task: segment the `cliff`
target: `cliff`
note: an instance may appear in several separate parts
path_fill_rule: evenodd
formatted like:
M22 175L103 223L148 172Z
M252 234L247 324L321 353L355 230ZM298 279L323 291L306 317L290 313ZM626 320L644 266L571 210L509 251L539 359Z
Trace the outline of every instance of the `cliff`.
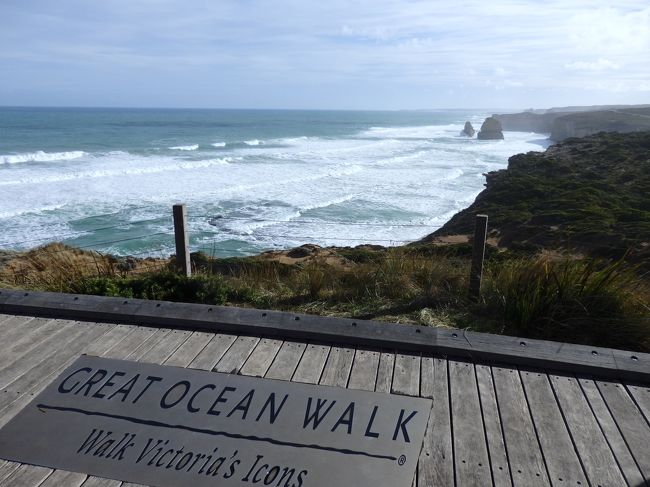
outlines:
M507 114L497 114L493 116L500 121L505 131L518 131L542 133L550 133L552 129L555 119L569 113L563 112L544 113L524 112L523 113Z
M600 132L615 132L624 133L650 131L650 108L636 108L634 109L608 110L591 112L576 113L557 117L553 122L550 138L555 141L561 141L570 137L583 137Z
M505 131L518 131L544 133L549 133L553 141L560 141L570 137L581 137L601 132L619 132L623 133L650 130L650 105L622 106L618 105L600 106L582 107L578 106L553 108L546 110L530 110L522 113L504 114L496 114L492 116L500 121Z
M650 132L628 134L602 134L570 139L550 147L544 152L531 152L510 157L507 169L488 173L486 187L471 206L457 214L440 229L422 240L431 241L438 236L473 233L474 214L487 213L490 218L490 227L501 245L514 248L569 248L593 255L619 257L629 251L632 257L650 263Z

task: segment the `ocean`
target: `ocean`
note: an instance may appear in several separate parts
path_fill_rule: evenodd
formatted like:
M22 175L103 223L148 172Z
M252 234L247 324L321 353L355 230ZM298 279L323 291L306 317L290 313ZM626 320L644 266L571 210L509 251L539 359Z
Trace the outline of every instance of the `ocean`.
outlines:
M548 144L543 134L507 132L503 141L480 141L459 136L465 121L470 120L477 130L488 113L467 110L363 112L346 111L26 108L0 108L0 249L27 249L55 241L117 255L166 256L173 252L172 205L179 202L187 203L191 248L222 257L243 255L313 243L324 246L353 246L363 244L398 245L421 238L443 225L453 214L469 205L484 187L485 173L506 167L509 155L545 148Z

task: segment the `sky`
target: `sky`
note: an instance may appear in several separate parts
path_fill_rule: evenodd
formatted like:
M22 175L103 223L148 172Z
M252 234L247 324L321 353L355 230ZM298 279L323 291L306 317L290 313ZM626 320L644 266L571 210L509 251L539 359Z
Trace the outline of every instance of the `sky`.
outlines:
M235 108L346 109L535 108L572 105L650 103L650 3L646 1L553 0L543 1L281 0L0 0L0 105Z

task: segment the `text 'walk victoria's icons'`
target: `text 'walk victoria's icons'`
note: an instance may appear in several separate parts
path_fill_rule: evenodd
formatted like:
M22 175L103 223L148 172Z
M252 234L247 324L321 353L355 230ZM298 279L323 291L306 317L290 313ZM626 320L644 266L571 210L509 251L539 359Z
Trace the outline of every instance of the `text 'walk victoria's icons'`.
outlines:
M229 486L319 487L337 485L410 487L414 474L431 408L431 400L426 399L287 382L86 356L81 356L0 431L0 458L158 486L194 485Z

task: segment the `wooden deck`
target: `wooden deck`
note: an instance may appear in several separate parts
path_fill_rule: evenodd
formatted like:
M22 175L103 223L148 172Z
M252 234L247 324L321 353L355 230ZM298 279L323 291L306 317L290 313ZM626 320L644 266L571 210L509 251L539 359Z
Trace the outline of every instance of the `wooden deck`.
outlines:
M340 387L433 398L433 409L414 481L415 486L635 486L650 486L650 382L635 382L501 363L485 362L430 353L290 339L260 335L211 332L111 323L104 323L1 314L0 319L0 342L4 345L0 360L0 425L4 425L76 357L85 354ZM0 486L129 486L133 484L0 460Z

